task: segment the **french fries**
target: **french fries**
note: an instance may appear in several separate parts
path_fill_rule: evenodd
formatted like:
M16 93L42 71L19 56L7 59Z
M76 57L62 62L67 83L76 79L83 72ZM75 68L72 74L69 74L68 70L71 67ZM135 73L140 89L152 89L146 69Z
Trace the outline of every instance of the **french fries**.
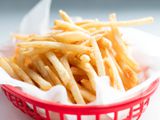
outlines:
M80 41L80 42L90 38L91 37L87 34L83 32L79 31L75 31L73 32L65 32L54 35L53 34L53 38L60 42L69 43L75 43Z
M14 71L7 61L6 60L5 58L0 58L0 67L2 67L10 76L14 78L18 78Z
M69 85L70 90L76 102L80 104L85 104L85 102L83 98L77 85L74 77L71 70L67 59L66 56L65 56L61 58L61 61L64 66L68 72L70 76Z
M68 99L70 103L77 104L86 104L95 100L96 98L96 86L97 82L102 82L98 78L102 76L108 76L110 79L110 85L116 89L124 92L139 84L138 75L140 71L141 73L138 63L134 59L128 49L129 47L122 38L122 34L118 27L121 26L125 27L128 26L134 26L146 24L153 22L153 18L151 17L134 20L126 21L118 21L116 14L111 14L109 17L109 21L92 20L90 19L82 20L78 22L74 22L68 14L64 11L60 9L59 13L62 20L54 20L54 26L49 33L42 35L35 34L25 35L17 34L13 34L14 39L21 41L17 43L15 54L10 58L0 58L0 66L12 77L34 85L38 87L43 90L48 90L52 87L58 85L63 85L66 89L68 95Z
M34 48L49 49L49 48L52 49L53 49L65 52L65 51L76 52L87 53L91 51L90 47L83 46L79 45L68 44L57 42L40 41L39 41L36 41L32 42L23 42L16 44L20 47L25 48L33 47Z
M71 18L70 16L69 18L69 16L65 11L61 10L59 10L59 13L60 15L63 20L72 24L74 24L74 23Z
M8 62L18 77L22 80L28 83L33 84L34 84L32 80L30 78L25 72L25 71L16 64L9 60L8 61Z
M32 81L33 79L35 83L38 84L39 87L43 90L48 90L53 86L51 84L44 79L37 73L34 71L30 69L28 69L27 72L32 79Z

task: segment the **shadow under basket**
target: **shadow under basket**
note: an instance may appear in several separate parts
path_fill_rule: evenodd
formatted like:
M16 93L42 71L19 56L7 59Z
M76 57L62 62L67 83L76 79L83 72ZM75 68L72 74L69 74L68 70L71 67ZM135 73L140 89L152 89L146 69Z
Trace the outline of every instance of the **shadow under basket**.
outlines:
M146 90L130 99L114 104L104 105L95 105L91 106L85 105L87 106L79 105L65 105L57 103L41 100L25 93L18 89L14 87L6 85L3 85L2 88L4 92L7 97L13 104L15 106L23 112L29 115L33 118L37 120L138 120L147 107L148 106L151 95L155 92L158 87L159 83L159 79L157 79L151 84L149 86Z

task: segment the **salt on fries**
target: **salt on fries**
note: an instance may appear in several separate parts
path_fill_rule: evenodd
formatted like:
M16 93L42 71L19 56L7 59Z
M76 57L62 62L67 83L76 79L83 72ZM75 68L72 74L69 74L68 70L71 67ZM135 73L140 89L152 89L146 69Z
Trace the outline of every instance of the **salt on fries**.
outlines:
M21 40L17 44L15 55L11 58L0 58L0 66L12 77L37 86L38 87L43 90L49 90L53 86L58 85L62 85L66 88L68 95L68 100L73 103L78 104L85 104L94 101L96 98L96 82L102 82L97 80L98 77L105 76L109 76L111 86L122 91L128 90L135 86L139 83L137 76L140 71L139 66L128 51L128 47L123 39L119 29L117 28L120 26L126 27L127 26L134 26L146 24L154 22L152 17L151 17L134 20L124 21L117 21L116 13L109 16L109 21L105 22L90 19L82 20L78 22L74 22L70 16L64 11L60 9L59 13L62 20L55 20L53 29L49 33L45 35L41 35L35 34L28 35L14 34L13 37L17 40Z

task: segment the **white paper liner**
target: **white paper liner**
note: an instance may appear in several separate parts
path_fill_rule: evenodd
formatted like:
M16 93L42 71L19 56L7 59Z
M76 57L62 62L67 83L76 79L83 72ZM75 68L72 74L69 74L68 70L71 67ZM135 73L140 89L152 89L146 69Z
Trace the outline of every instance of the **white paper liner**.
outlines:
M158 71L160 67L160 55L159 53L160 49L159 44L160 46L160 38L155 36L148 33L143 32L139 30L131 28L124 28L120 29L123 34L123 36L126 41L130 46L132 48L132 52L134 57L140 65L149 67L148 75L149 77L143 82L137 86L124 93L117 90L113 88L109 85L109 80L107 76L97 78L96 83L96 100L88 105L96 105L109 104L118 102L123 101L132 97L142 92L147 89L150 84L160 76L159 71ZM51 89L49 91L45 92L34 86L14 79L9 76L1 67L0 69L0 84L6 84L21 88L23 92L24 92L31 95L43 100L46 100L54 102L58 102L64 104L70 104L67 99L67 93L65 87L64 87L60 85L55 86ZM49 15L51 0L42 0L24 17L20 25L19 32L19 33L24 34L34 34L32 33L42 34L46 33L48 31L49 19ZM4 48L0 48L0 55L3 56L9 56L12 54L11 51L14 51L14 42L6 46L2 47ZM71 120L75 120L76 118L72 115L65 115L66 119ZM91 120L95 117L91 116L86 116L81 118L84 120ZM110 120L112 118L112 114L108 116L104 115L104 119ZM128 109L121 114L121 116L123 116L128 113ZM43 110L38 109L38 113L44 114ZM53 118L58 117L55 113L51 113Z

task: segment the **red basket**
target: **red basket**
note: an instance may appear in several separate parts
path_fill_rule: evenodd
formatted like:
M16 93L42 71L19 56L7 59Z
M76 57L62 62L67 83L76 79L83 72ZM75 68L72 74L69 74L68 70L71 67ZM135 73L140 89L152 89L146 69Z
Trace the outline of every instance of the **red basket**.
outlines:
M67 120L66 116L72 115L72 118L74 118L74 120L86 120L85 116L90 116L90 120L129 120L134 119L138 120L147 107L149 103L150 97L155 91L157 88L159 84L159 79L157 79L143 92L139 94L132 98L125 101L114 104L106 105L83 106L81 105L65 105L46 101L38 99L32 96L26 94L18 89L11 86L5 85L1 86L5 94L8 98L13 104L15 106L25 113L37 120ZM68 120L71 120L70 117ZM125 113L125 115L122 114Z

